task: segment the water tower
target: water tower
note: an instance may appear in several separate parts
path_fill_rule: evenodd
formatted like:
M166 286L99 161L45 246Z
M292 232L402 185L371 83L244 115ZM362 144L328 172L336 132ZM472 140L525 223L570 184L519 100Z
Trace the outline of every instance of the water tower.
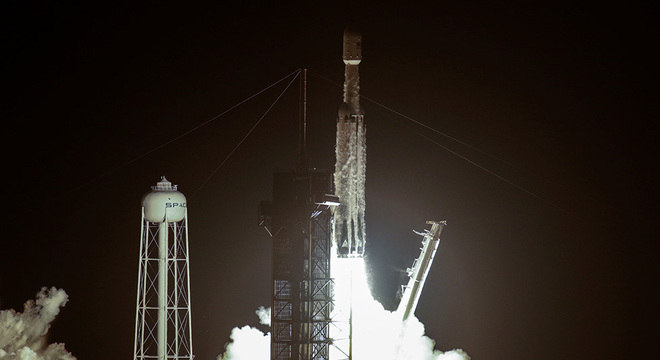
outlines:
M177 191L177 187L164 177L142 199L142 214L135 331L134 360L156 359L160 360L175 359L193 359L192 350L192 336L190 304L189 256L186 197Z

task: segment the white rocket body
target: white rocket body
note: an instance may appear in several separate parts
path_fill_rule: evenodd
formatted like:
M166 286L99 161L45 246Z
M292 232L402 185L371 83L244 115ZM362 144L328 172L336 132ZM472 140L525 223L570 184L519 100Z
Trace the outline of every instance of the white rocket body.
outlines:
M339 197L340 205L334 210L333 235L340 256L353 257L360 257L364 255L366 239L365 206L366 154L366 128L364 122L364 116L360 108L359 81L359 65L361 61L361 34L348 29L344 31L343 42L343 61L345 65L345 76L343 102L339 107L337 123L336 150L336 158L334 178L335 194Z

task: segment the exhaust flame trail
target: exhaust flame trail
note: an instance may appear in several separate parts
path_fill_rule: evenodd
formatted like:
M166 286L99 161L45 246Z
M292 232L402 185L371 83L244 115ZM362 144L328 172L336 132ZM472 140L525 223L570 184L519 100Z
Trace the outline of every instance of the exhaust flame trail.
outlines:
M51 323L68 300L68 296L64 290L53 287L49 289L43 287L37 295L37 300L28 300L24 305L23 313L16 312L12 309L0 311L0 360L77 360L72 354L65 350L64 344L56 343L45 346L45 338Z
M372 359L387 360L457 360L470 358L461 350L454 350L444 353L434 349L435 342L424 334L424 325L414 316L404 322L399 312L392 312L385 309L378 301L373 298L368 285L366 269L364 258L347 258L333 257L332 269L335 282L335 296L339 303L343 303L342 299L350 298L352 306L352 331L353 335L352 360L368 360ZM346 359L335 352L330 354L333 360ZM337 311L346 311L344 308Z
M402 321L400 313L386 310L372 295L368 286L366 269L364 258L346 258L333 255L331 267L335 281L335 297L341 304L347 299L352 302L353 347L352 352L352 360L467 360L471 359L465 352L459 349L443 352L434 349L435 341L424 335L424 325L413 315L406 322ZM231 333L231 342L226 345L225 353L218 356L216 360L269 360L270 335L248 325L234 328ZM338 344L342 341L342 334L346 334L347 319L343 323L340 319L331 333ZM346 359L347 357L335 348L331 348L330 360ZM259 317L269 319L266 308L260 307L256 312ZM351 311L346 309L336 308L333 315L339 317L342 312Z

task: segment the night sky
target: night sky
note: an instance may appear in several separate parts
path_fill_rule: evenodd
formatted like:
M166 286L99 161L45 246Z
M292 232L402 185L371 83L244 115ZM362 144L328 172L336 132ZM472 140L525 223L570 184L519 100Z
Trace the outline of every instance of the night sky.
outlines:
M362 99L367 125L367 254L374 294L390 310L396 306L395 295L404 271L418 254L420 237L410 231L425 229L425 220L448 220L416 314L440 349L464 348L474 359L616 359L659 354L656 230L658 193L649 173L656 168L657 100L657 14L650 6L559 3L493 3L384 6L380 4L287 5L249 1L210 6L186 5L6 1L1 5L3 94L1 108L4 200L0 271L0 306L19 310L43 285L65 288L71 299L51 328L49 340L61 342L80 359L124 359L132 357L140 220L140 198L164 174L188 196L194 348L198 359L213 359L222 352L233 326L259 323L253 310L270 302L270 239L257 224L258 202L272 198L272 171L295 167L297 153L297 88L293 86L231 158L208 181L204 182L284 88L273 88L238 109L167 146L137 158L216 115L300 67L309 67L309 133L311 166L333 169L336 112L341 100L342 83L341 38L345 25L357 25L363 33L362 94L473 147L457 143ZM448 151L443 146L505 178L506 182Z

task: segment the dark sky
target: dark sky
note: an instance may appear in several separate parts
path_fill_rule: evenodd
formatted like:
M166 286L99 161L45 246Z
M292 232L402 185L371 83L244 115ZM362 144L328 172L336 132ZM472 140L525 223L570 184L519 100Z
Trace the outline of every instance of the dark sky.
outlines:
M368 133L367 197L368 257L374 292L387 308L393 308L400 275L418 253L420 238L410 231L423 229L425 220L446 219L448 223L417 312L439 349L463 348L475 359L618 359L658 353L657 240L655 203L659 197L649 174L657 165L656 142L657 97L657 13L647 6L628 3L591 5L568 2L502 4L497 2L386 6L381 4L286 5L249 1L210 6L52 1L34 2L4 1L0 10L3 86L2 107L5 210L0 248L0 302L3 308L19 308L43 286L63 287L71 298L51 329L51 341L61 341L78 359L125 359L132 354L140 219L140 197L164 174L188 194L194 343L197 359L211 359L221 352L233 326L258 323L253 310L269 303L271 246L267 234L256 225L258 201L271 198L272 171L296 165L297 93L290 90L234 155L203 187L206 179L282 90L274 89L203 128L136 161L131 160L198 125L301 66L310 68L309 103L311 163L317 168L333 168L335 120L342 90L314 74L342 83L341 37L344 26L355 23L363 32L362 94L481 150L490 156L436 134L364 100ZM462 155L534 194L528 194L443 149L420 134Z

